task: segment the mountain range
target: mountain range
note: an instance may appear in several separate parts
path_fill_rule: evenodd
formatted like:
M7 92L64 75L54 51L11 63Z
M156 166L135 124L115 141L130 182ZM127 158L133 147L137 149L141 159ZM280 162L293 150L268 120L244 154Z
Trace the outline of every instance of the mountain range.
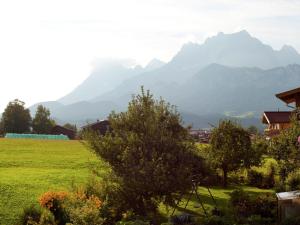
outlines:
M231 34L222 33L207 39L203 44L193 43L185 44L175 56L167 63L162 62L156 59L151 61L146 67L137 66L133 67L114 61L102 63L95 67L90 76L71 92L56 101L41 103L50 109L52 116L60 121L65 121L82 124L89 120L105 118L111 110L120 111L125 109L133 94L137 94L142 86L152 92L156 98L161 96L172 104L176 105L182 114L184 121L198 128L208 127L208 123L215 123L221 118L226 117L239 119L244 124L260 124L259 117L264 110L276 110L285 106L275 98L274 94L283 91L300 86L300 56L293 47L285 45L280 50L276 50L253 37L246 30ZM30 108L33 114L37 104Z

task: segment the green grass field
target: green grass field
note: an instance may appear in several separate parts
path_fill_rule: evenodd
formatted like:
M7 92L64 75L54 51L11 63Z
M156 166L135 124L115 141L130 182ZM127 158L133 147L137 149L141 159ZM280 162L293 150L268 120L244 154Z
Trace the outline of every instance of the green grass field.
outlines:
M74 185L84 184L91 173L91 169L97 166L104 174L107 170L107 166L98 159L90 152L78 141L31 140L11 139L0 139L0 225L7 225L15 224L24 207L34 204L38 205L38 197L43 193L49 190L68 190ZM235 188L222 189L223 188L211 188L211 191L216 200L218 207L226 210L230 192ZM181 202L175 213L181 211L192 212L198 214L203 215L203 211L199 204L195 195L193 195L185 211L184 208L186 202L186 198ZM213 208L214 204L206 188L200 187L199 193L206 209L209 210ZM247 191L255 193L266 191L260 189L248 187L244 187ZM163 215L167 216L171 214L172 208L167 211L163 205L161 209Z
M23 207L33 204L37 204L38 197L44 192L50 190L67 189L71 187L73 183L78 184L85 182L90 173L89 171L92 166L101 162L78 141L61 141L6 139L0 139L0 224L7 225L15 223L17 217L22 211Z

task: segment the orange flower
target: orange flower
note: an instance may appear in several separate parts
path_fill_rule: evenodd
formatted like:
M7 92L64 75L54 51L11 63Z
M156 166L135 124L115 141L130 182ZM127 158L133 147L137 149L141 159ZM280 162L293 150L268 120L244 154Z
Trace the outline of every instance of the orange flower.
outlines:
M89 197L89 200L94 203L97 208L99 209L102 205L102 201L96 196L93 195Z
M41 206L49 209L49 210L53 209L54 200L55 201L63 201L68 195L68 193L63 191L57 192L49 191L45 193L39 198L39 202Z

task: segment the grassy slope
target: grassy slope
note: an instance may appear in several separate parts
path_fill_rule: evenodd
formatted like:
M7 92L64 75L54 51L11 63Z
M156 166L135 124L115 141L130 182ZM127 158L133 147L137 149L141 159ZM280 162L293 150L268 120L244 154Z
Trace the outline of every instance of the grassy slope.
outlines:
M39 196L44 192L48 190L67 189L74 183L78 184L84 182L88 176L89 172L89 168L99 162L94 155L84 148L82 144L77 141L50 141L6 139L0 139L0 224L8 225L13 223L22 210L22 208L31 204L36 204Z

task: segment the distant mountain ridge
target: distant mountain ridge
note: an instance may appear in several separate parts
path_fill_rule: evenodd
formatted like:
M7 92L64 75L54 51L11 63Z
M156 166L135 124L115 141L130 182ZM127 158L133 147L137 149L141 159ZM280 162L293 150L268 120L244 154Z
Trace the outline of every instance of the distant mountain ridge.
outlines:
M151 71L159 68L165 64L161 60L154 59L144 68L139 66L131 67L125 65L118 61L117 62L110 60L103 63L98 64L94 69L88 78L85 80L70 93L63 97L58 100L60 102L65 104L69 104L74 103L80 101L87 101L97 96L105 93L114 89L124 81L141 73Z
M285 45L280 50L276 50L253 37L247 31L242 31L231 34L220 33L208 39L202 44L191 43L185 44L169 63L164 63L158 60L154 60L145 67L128 67L115 63L96 67L89 77L69 94L59 99L58 104L63 104L57 107L50 106L53 115L68 120L76 121L88 118L98 118L105 117L112 110L120 111L125 109L132 95L139 92L141 86L151 91L157 97L161 96L172 104L177 105L187 121L192 122L191 117L195 119L195 124L207 124L206 119L223 115L250 115L257 119L263 110L275 110L279 107L285 107L274 97L275 93L300 86L300 55L293 47Z

